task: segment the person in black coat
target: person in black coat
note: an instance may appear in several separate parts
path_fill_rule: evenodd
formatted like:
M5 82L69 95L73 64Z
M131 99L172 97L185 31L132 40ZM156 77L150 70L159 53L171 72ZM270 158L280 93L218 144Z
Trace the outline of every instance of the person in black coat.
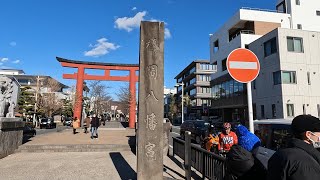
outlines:
M91 139L95 138L93 137L98 138L98 128L100 125L99 118L97 117L96 116L94 113L91 121ZM95 133L95 137L94 135Z
M320 144L320 120L317 118L310 115L299 115L293 119L291 126L292 132L294 136L290 142L287 148L279 150L270 158L268 164L268 168L267 179L270 180L320 180L320 152L316 150Z

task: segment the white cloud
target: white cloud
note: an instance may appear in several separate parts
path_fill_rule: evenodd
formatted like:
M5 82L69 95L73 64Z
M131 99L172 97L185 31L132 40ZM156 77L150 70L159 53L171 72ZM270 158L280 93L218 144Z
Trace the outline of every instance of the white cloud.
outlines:
M113 43L108 42L106 38L102 38L97 40L98 43L94 45L89 44L91 45L88 46L94 48L88 51L85 51L84 54L85 56L89 56L98 57L106 54L109 53L109 50L115 50L119 48L121 46L116 45Z
M129 32L133 30L133 28L139 28L140 24L140 22L144 20L144 16L148 13L145 11L141 12L139 12L133 17L124 17L116 19L115 24L115 28L119 29L123 29Z
M4 63L0 62L0 66L4 65L2 64Z
M133 7L132 10L133 11L137 9L136 7Z
M140 24L140 22L144 20L144 16L148 13L145 11L141 12L139 12L133 17L125 17L116 19L115 24L115 28L127 30L127 32L129 32L133 30L135 28L139 28ZM171 38L172 37L169 29L167 28L165 28L164 34L164 38L167 39ZM161 22L161 20L157 20L157 19L152 18L147 21L156 22ZM164 22L165 25L168 25L166 24L168 23ZM132 10L134 10L135 6Z
M14 60L16 61L12 61L12 63L16 64L20 63L20 60Z
M16 42L12 41L11 43L10 41L10 46L14 47L15 46L17 45Z
M5 62L9 60L8 58L1 58L0 62L1 60L1 62Z
M164 38L166 39L171 38L171 34L169 29L167 28L165 28L164 33Z

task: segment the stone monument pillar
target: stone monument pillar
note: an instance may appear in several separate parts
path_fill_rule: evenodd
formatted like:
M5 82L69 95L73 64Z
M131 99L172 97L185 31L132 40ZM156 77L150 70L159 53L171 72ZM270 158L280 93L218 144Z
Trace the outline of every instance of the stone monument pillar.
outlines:
M138 131L138 147L137 156L138 160L137 169L137 176L139 180L158 180L163 179L163 116L164 112L163 108L164 76L164 22L141 22L140 31L140 50L139 95L139 104Z
M17 101L18 97L19 89L18 85L11 79L5 76L0 76L0 159L14 152L14 150L18 148L18 146L22 144L23 136L23 130L25 123L19 118L15 118L14 114Z

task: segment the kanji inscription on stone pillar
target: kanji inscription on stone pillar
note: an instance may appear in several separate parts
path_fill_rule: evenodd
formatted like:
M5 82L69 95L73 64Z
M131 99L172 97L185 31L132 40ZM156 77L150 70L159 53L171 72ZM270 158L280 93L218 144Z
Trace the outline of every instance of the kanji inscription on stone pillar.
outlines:
M138 179L144 180L148 179L157 180L163 179L163 143L162 139L163 133L163 97L163 91L164 83L163 79L164 65L164 22L141 22L140 33L140 50L139 99L138 136L138 149L137 153L138 163L137 175Z

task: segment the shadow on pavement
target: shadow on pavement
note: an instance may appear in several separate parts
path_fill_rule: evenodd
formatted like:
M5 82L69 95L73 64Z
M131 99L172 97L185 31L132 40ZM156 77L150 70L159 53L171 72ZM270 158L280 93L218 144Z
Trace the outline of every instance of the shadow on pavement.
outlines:
M121 122L122 126L125 128L129 127L129 122Z
M185 179L185 177L178 172L172 169L165 165L164 164L163 171L174 179L174 176L170 174L170 172L168 170L172 171L174 173L183 179Z
M24 144L33 140L30 139L34 136L27 135L23 135L22 144Z
M128 143L130 147L131 151L135 156L136 154L136 136L125 136L128 137Z
M184 163L179 161L180 160L178 160L173 156L168 156L172 161L182 169L185 170ZM191 177L196 180L200 179L198 180L202 179L201 177L192 170L191 169L192 173L191 171ZM176 174L178 174L180 176L177 172Z
M137 179L137 175L136 173L123 157L120 152L111 152L109 154L121 179L126 180L130 180L128 179L135 180Z

